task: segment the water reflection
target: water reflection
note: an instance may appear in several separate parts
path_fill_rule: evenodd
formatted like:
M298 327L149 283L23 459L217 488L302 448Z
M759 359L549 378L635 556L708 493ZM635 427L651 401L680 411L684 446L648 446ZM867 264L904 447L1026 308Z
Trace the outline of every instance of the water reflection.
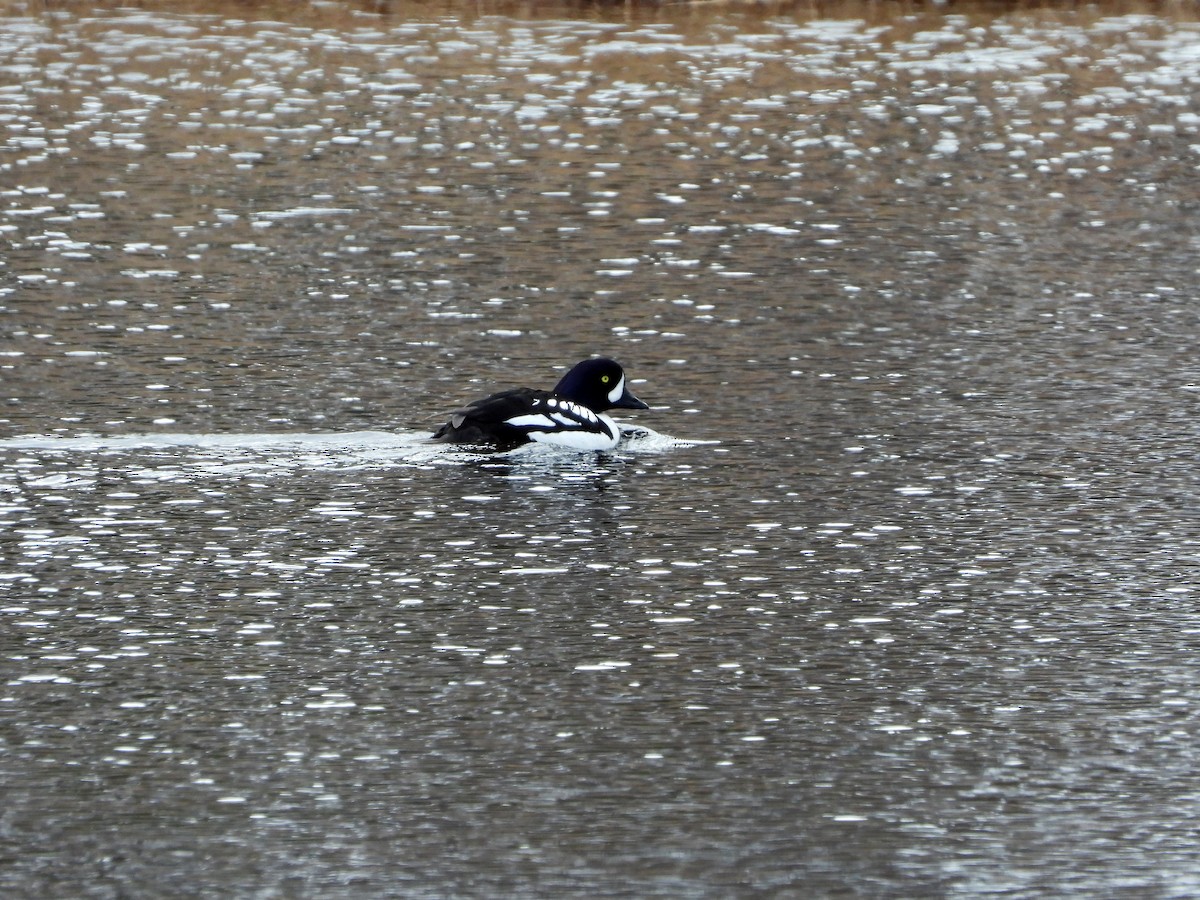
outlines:
M8 893L127 897L182 883L198 894L612 895L899 894L1193 893L1195 546L1192 194L1197 24L1187 15L954 10L842 20L665 10L641 19L372 14L334 4L257 19L253 11L49 10L6 5L0 27L0 233L7 245L0 282L0 525L5 827L18 846L0 879ZM643 434L611 454L478 456L429 445L424 436L459 402L599 351L622 358L653 410L627 417Z

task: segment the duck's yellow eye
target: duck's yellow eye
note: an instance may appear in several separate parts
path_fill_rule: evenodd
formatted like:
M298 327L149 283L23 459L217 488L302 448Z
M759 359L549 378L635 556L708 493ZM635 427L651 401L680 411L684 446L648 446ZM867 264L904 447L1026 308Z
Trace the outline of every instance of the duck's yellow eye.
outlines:
M606 374L601 376L601 382L605 384L609 383L610 379L609 375Z

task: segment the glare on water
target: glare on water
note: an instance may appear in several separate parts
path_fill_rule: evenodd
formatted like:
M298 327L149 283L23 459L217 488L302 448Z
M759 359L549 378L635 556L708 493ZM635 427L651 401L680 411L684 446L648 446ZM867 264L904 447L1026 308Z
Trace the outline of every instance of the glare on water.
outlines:
M858 19L726 8L556 12L212 6L81 10L0 4L0 771L6 896L157 896L167 884L198 896L850 896L1195 894L1196 632L1195 226L1200 29L1187 11L860 11ZM450 410L499 387L554 385L566 366L595 353L619 358L649 411L616 413L633 433L612 453L475 453L426 440Z

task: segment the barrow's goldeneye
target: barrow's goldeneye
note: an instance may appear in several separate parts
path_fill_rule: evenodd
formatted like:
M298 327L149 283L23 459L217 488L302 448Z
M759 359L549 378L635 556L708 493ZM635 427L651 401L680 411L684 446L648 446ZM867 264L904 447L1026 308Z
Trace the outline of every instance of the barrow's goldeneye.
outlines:
M444 442L487 445L498 450L508 450L529 442L535 442L578 450L606 450L617 446L622 432L616 422L603 412L612 408L649 409L648 405L633 395L628 389L624 372L616 361L606 358L595 358L579 362L563 377L552 391L519 388L496 393L453 412L449 421L434 432L433 439Z

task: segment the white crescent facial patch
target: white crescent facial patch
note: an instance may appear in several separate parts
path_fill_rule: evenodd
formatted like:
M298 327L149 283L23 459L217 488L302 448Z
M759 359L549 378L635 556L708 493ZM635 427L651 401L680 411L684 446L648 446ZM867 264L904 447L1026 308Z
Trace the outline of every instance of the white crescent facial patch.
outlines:
M622 375L615 387L608 394L608 400L614 404L618 402L624 393L625 389L625 377Z

